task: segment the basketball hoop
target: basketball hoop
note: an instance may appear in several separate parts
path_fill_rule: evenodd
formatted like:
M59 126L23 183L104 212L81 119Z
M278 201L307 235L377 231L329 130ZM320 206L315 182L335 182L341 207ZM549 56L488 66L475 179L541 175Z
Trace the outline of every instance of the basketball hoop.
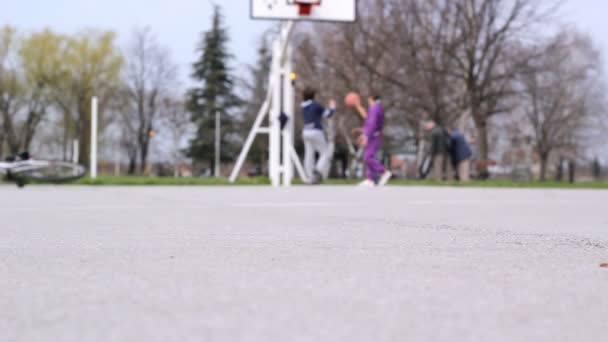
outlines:
M266 20L283 20L306 21L345 22L355 22L357 18L357 0L257 0L249 0L251 3L251 16L253 19Z
M316 6L320 5L321 1L316 1L304 0L298 1L296 0L295 3L299 8L299 15L302 16L308 16L311 14L312 10L313 7Z

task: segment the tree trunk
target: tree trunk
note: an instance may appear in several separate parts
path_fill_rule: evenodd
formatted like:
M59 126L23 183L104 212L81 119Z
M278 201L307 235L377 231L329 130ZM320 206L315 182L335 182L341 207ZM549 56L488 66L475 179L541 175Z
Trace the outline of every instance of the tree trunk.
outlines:
M562 157L560 157L557 167L556 177L556 181L562 182L561 181L563 180L564 172L564 158Z
M14 155L18 154L20 151L21 153L18 138L15 132L13 122L11 117L7 113L3 113L3 126L4 134L9 152L9 154Z
M487 121L484 117L480 120L475 120L477 128L478 135L477 139L478 149L478 159L480 162L477 169L478 171L478 178L486 181L489 177L488 165L489 159L488 131L487 128Z
M9 153L12 155L16 155L20 153L20 147L18 143L16 143L10 139L9 138L8 143Z
M88 100L90 98L85 96L84 98L80 99L78 106L78 121L76 125L78 130L77 135L79 139L79 163L88 167L90 167L90 160L91 144L90 140L91 134L91 117L90 104Z
M62 146L62 160L64 161L68 161L68 154L69 156L68 147L69 135L67 125L68 124L64 123L64 130L62 140L61 142Z
M595 158L592 163L591 170L592 168L592 175L594 180L597 181L601 180L601 175L602 171L601 168L601 164L597 158ZM1 153L1 148L0 150L0 155Z
M173 143L174 148L173 146L174 153L173 157L174 171L174 178L179 178L180 176L180 168L181 166L180 159L181 161L179 149L181 139L181 135L175 135Z
M136 158L135 156L131 156L129 157L128 172L127 170L128 175L135 175L137 166Z
M0 158L6 157L4 155L4 136L0 131Z
M215 160L213 155L212 158L211 156L208 163L209 167L208 170L205 170L209 172L211 177L215 176L214 175L213 171L215 170Z
M40 122L44 114L44 109L32 108L28 114L28 117L26 121L21 130L22 140L21 145L22 151L29 151L33 140L35 136ZM38 107L38 105L35 106Z
M147 162L149 150L149 140L145 140L141 145L140 162L141 171L142 175L146 172L147 168Z
M547 175L548 157L548 153L541 153L539 154L540 160L540 181L544 183L547 179Z
M86 120L82 126L79 130L79 163L88 167L90 167L90 155L91 149L90 151L91 146L90 141L90 127L83 127L86 126L90 126L90 120Z
M64 109L63 112L63 132L62 145L63 161L67 161L70 154L69 152L72 147L73 149L72 140L74 138L71 131L72 125L72 118L70 112Z
M573 184L574 182L575 184L576 176L576 164L574 160L572 159L570 159L568 163L569 178L569 182Z

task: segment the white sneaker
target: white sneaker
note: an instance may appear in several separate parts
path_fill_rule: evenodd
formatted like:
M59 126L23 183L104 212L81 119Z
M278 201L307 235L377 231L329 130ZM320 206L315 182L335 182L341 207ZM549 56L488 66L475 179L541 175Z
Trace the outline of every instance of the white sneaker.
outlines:
M380 186L384 186L388 184L392 177L392 173L388 170L384 172L384 173L381 177L378 184Z
M367 179L357 185L360 187L375 187L375 183L372 181L368 179Z

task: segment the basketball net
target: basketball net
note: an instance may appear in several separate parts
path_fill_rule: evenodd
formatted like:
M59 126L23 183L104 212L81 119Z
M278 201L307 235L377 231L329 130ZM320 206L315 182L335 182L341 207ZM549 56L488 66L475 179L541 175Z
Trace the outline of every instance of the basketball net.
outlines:
M312 10L313 7L319 5L320 1L309 3L311 2L302 2L296 1L296 3L299 7L299 15L304 16L308 16L311 14Z

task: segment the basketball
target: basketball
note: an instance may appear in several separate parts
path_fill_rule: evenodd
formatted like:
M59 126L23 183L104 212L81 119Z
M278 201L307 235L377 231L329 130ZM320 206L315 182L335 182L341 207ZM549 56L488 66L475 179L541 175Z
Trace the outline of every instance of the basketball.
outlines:
M347 106L354 107L361 103L360 97L357 93L353 92L351 92L347 94L345 98L345 103Z

